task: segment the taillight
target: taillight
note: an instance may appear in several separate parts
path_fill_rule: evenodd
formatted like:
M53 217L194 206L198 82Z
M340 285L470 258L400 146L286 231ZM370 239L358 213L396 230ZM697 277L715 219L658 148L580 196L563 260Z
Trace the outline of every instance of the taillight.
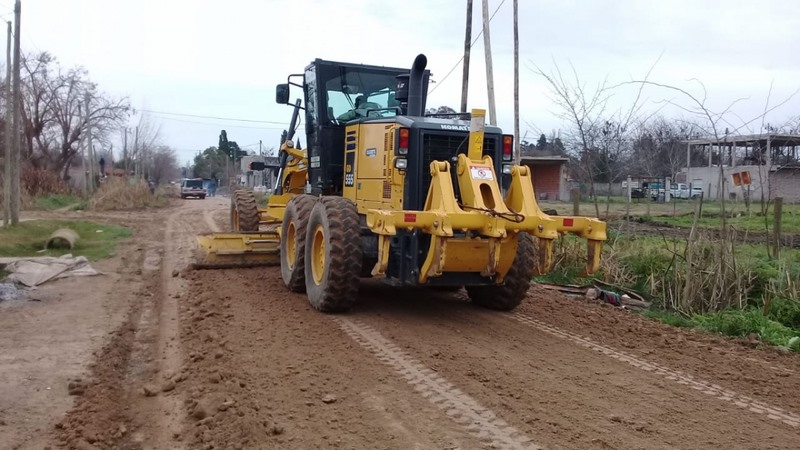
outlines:
M503 135L503 148L502 157L503 161L511 161L513 154L513 136L509 135Z
M409 128L400 128L398 135L398 140L397 155L405 155L408 153L410 132Z

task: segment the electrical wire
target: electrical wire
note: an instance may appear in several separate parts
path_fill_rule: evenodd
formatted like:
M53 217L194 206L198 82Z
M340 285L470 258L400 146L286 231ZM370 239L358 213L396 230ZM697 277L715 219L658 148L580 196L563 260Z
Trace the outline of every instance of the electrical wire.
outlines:
M185 117L199 118L219 120L232 121L251 123L260 123L281 125L285 125L285 121L274 121L262 120L244 119L234 118L215 116L211 116L191 114L161 111L146 109L139 109L138 111L162 115Z
M170 117L162 117L159 119L164 120L196 124L214 126L223 126L231 128L251 129L272 130L282 130L287 127L276 127L254 126L236 125L215 123L211 122L204 122L181 119Z
M458 62L452 67L442 79L441 81L437 82L435 86L428 92L428 95L432 94L452 73L464 60L464 56L462 55ZM496 14L506 1L502 0L490 17L488 23L489 21L489 25ZM473 41L470 45L470 49L475 45L482 35L483 29L481 30Z

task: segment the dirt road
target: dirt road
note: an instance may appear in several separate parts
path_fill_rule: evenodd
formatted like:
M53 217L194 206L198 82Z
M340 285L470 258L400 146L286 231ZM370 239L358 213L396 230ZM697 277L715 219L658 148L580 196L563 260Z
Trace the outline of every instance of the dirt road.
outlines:
M303 295L289 293L282 285L278 268L189 271L195 233L226 227L227 200L213 197L203 201L182 201L171 209L138 216L107 218L133 225L138 235L129 246L142 249L120 266L120 285L115 289L120 320L86 362L82 393L65 416L52 411L42 413L40 428L54 447L90 448L283 449L341 448L345 449L606 448L754 448L795 449L800 447L800 357L698 332L674 329L604 305L588 304L533 287L526 302L513 313L498 313L471 306L462 293L445 293L419 289L391 289L369 279L362 284L359 303L350 314L325 316L311 309ZM14 431L35 429L17 426L16 412L3 409L0 416ZM15 441L16 448L44 448L45 439L34 443Z

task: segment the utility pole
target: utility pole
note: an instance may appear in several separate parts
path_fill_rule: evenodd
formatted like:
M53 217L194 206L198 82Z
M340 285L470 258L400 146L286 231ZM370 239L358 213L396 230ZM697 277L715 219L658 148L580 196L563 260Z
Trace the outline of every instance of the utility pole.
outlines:
M21 16L21 4L20 0L16 0L14 9L15 17L15 21L13 69L13 104L12 147L12 157L9 162L11 165L11 203L10 225L16 225L19 221L20 199L20 139L19 132L21 120L20 119L21 100L20 79L20 36L21 28L20 24Z
M79 134L79 141L78 146L80 150L81 156L81 166L83 181L82 185L84 197L88 198L89 193L87 171L86 154L83 143L84 143L84 133ZM84 120L83 108L79 103L78 106L79 121L83 124Z
M5 149L4 162L4 196L3 200L4 208L4 226L8 226L10 222L11 208L11 179L12 175L11 164L11 122L10 118L13 107L11 84L11 69L12 65L11 54L12 25L10 21L7 22L7 49L6 56L5 101L5 140L4 145Z
M259 156L263 156L262 145L262 140L259 140Z
M473 0L467 0L466 25L464 51L463 65L462 86L461 107L460 112L467 113L468 84L469 80L469 74L472 28L472 12Z
M134 174L137 179L140 174L139 163L140 156L138 153L138 142L139 126L137 125L135 129L133 154L136 159L134 162Z
M89 179L88 190L92 194L95 190L95 160L93 148L91 127L92 129L90 109L90 93L86 92L84 96L86 119L87 148L87 152L89 161L88 166L89 167L88 174Z
M128 136L128 131L126 126L123 130L124 135L123 138L123 167L125 171L125 177L127 177L129 172L128 169L129 168L128 163L128 144L127 140ZM112 170L113 172L113 167Z
M518 0L513 0L513 29L514 51L514 123L515 145L515 164L518 165L521 163L521 143L520 128L519 105L519 43L518 20Z
M493 78L492 57L491 51L489 18L488 0L482 0L483 26L483 33L486 64L487 82L487 86L489 105L489 125L496 125L496 114L494 88Z

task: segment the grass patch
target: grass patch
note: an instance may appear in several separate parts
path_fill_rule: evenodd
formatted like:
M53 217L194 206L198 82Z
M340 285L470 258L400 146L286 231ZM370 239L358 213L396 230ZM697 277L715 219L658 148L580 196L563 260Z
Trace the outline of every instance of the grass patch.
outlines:
M85 221L53 220L35 220L18 223L19 225L0 228L0 256L7 257L32 256L60 256L68 253L83 256L93 261L113 256L116 244L122 239L131 236L131 230L121 226L101 224ZM60 228L70 228L78 233L80 237L73 249L52 249L41 252L47 239L51 233Z
M50 195L34 198L34 209L50 211L59 209L74 205L76 210L84 203L82 199L74 196L68 195L52 194L54 195Z
M754 334L758 336L760 340L769 344L786 347L790 347L790 342L796 337L800 336L800 331L786 326L765 316L760 310L754 309L741 311L729 310L697 316L693 318L698 328L720 333L729 336L742 337Z
M665 311L659 310L654 310L646 310L642 312L643 316L653 319L672 326L684 328L691 328L697 325L693 321L682 316Z
M800 352L800 329L791 327L772 318L769 314L765 316L760 309L751 308L746 310L729 310L713 313L698 315L688 318L669 312L661 310L647 310L642 312L643 316L653 319L672 326L687 328L697 328L731 337L745 337L753 335L757 336L759 340L770 345L786 347L795 352Z

